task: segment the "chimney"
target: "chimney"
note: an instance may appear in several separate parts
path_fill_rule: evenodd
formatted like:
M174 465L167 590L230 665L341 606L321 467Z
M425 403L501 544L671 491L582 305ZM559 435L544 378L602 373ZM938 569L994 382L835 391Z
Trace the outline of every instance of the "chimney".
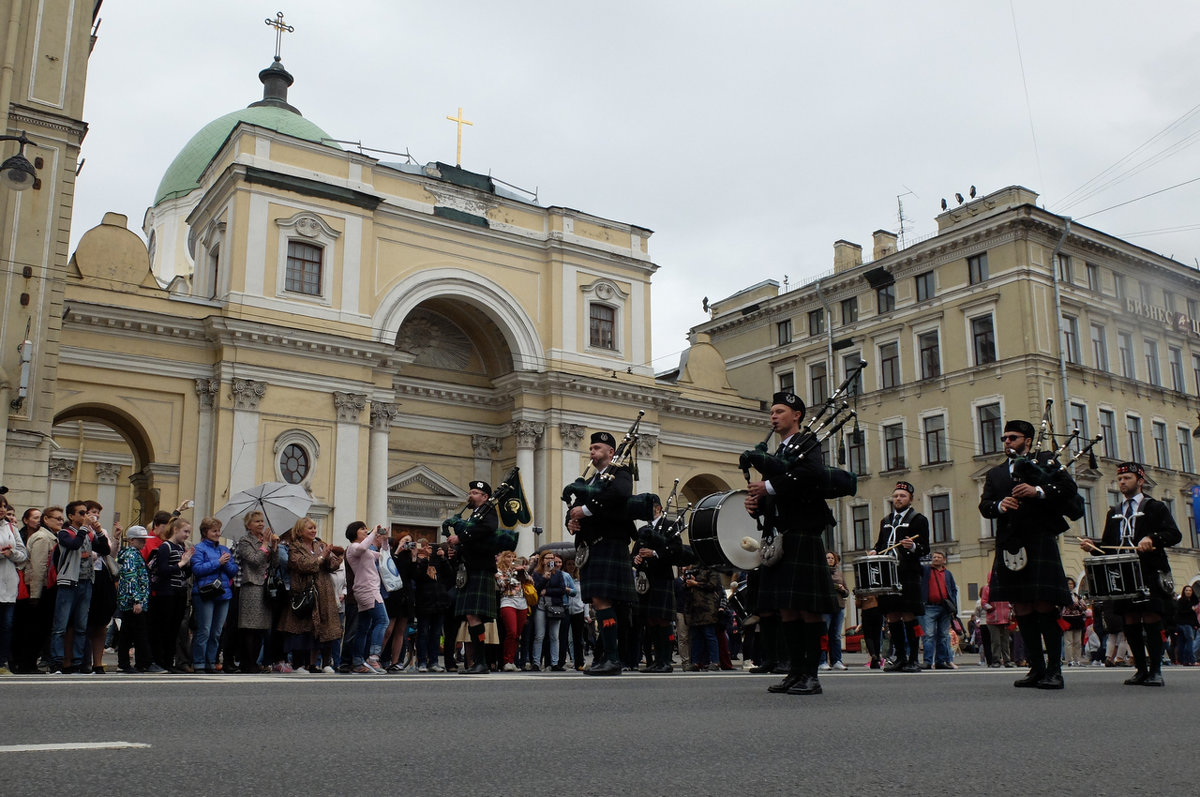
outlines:
M897 242L899 237L894 233L884 230L878 230L873 233L873 260L878 260L896 252L898 248Z
M834 242L834 272L839 273L851 269L862 264L862 246L845 240L839 240Z

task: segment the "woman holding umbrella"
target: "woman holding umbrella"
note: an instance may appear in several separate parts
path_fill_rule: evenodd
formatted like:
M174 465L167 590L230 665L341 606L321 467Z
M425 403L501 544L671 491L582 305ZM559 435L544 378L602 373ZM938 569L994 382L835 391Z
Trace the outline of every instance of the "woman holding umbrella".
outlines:
M238 609L238 626L241 645L240 666L243 673L260 673L258 661L265 636L271 625L272 614L266 590L267 578L271 568L275 567L278 539L267 526L265 514L258 510L251 510L242 518L246 533L235 545L237 560L240 564L241 580ZM264 658L265 665L271 663Z
M344 549L328 545L317 539L317 526L311 518L303 517L291 529L289 551L290 602L285 609L278 628L282 631L298 636L293 654L293 666L299 671L301 651L306 646L309 650L309 671L318 672L316 665L318 652L322 659L324 672L333 673L332 647L334 640L340 639L343 633L339 617L338 604L331 573L340 566Z

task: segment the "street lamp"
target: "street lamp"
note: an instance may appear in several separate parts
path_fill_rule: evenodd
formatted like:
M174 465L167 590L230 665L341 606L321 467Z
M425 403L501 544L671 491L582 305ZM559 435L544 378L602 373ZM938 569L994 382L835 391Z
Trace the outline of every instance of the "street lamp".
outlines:
M20 136L1 135L0 141L9 140L16 141L20 144L19 153L4 161L0 168L0 183L12 190L21 191L34 187L37 175L33 165L23 155L25 146L31 143L23 131Z

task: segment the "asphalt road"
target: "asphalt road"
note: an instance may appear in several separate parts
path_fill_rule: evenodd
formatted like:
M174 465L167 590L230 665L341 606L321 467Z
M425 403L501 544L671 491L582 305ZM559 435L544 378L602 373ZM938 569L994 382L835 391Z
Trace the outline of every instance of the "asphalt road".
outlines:
M860 668L822 675L823 696L770 695L764 690L779 677L736 672L592 678L573 672L474 676L444 675L358 676L13 676L0 680L0 762L9 794L223 795L364 794L480 795L713 795L1036 794L1121 795L1190 793L1196 776L1194 730L1200 703L1200 668L1165 668L1166 688L1124 687L1129 669L1071 668L1063 692L1013 689L1018 672L965 666L958 670L889 675ZM25 749L31 744L130 743L147 746L58 751Z

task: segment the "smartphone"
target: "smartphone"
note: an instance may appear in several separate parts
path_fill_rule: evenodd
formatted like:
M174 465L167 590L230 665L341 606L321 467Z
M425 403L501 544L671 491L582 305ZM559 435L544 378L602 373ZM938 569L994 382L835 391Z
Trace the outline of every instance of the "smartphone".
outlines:
M120 522L121 516L121 511L113 511L113 523L115 524Z

